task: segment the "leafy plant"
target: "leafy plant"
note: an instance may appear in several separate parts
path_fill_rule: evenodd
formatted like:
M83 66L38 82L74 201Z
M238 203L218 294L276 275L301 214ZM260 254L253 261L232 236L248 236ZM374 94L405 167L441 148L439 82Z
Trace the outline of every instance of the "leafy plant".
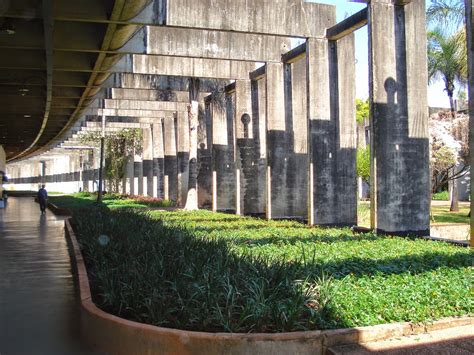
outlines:
M474 260L470 250L446 244L417 239L379 236L371 234L352 234L349 229L318 229L287 221L267 221L205 211L181 212L156 211L145 213L123 209L114 211L100 209L78 212L73 221L86 262L91 281L94 301L102 308L119 316L146 323L187 330L242 332L278 332L358 326L401 321L430 321L441 317L473 314L474 304L469 302L470 268Z

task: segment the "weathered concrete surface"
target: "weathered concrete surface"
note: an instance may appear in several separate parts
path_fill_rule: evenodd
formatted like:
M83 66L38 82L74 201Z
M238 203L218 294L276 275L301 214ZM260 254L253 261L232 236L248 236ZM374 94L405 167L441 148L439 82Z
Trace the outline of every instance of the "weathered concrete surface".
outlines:
M308 154L307 145L308 141L306 93L306 85L301 85L301 83L306 83L306 61L304 57L301 59L284 65L285 77L285 119L287 143L287 162L286 191L287 197L285 213L287 217L293 217L306 218L308 205L307 201L308 173Z
M279 62L282 54L290 49L290 38L281 36L211 30L188 28L154 27L146 26L139 30L126 45L120 48L120 52L125 53L157 55L200 58L238 60L262 62L266 61Z
M286 187L287 163L287 149L288 141L286 133L285 110L284 79L283 64L279 63L268 63L266 66L266 94L267 142L267 179L266 184L267 188L267 200L266 213L268 219L286 217L287 195Z
M339 211L336 210L336 193L333 181L333 177L335 173L333 159L335 155L333 143L335 132L334 124L331 120L330 99L329 54L328 41L324 39L308 39L306 52L308 89L307 95L309 131L310 167L308 213L309 224L332 225L337 221L336 216Z
M189 93L186 91L174 91L170 90L150 89L130 89L112 88L110 91L110 99L117 100L130 100L153 101L182 102L189 102ZM203 101L205 96L209 96L209 93L200 93L199 101Z
M184 207L186 203L187 198L189 175L189 149L190 145L189 140L189 127L188 112L177 112L177 161L178 177L178 198L177 202L179 207Z
M212 115L209 101L199 107L199 113L198 117L199 121L198 130L198 150L197 154L198 158L198 206L201 208L210 208L212 205Z
M248 78L248 73L254 69L255 64L252 62L215 59L190 58L166 56L132 55L126 55L114 67L117 72L160 75L168 75L188 77L230 79L244 79Z
M331 119L335 124L336 129L335 148L335 174L332 179L335 186L337 207L338 213L335 222L339 225L357 225L357 185L356 162L356 125L355 98L356 94L355 81L355 51L354 34L350 34L336 42L330 42L331 108Z
M470 117L469 122L470 132L469 141L470 151L473 152L474 142L474 37L473 33L474 15L474 4L472 0L465 0L466 10L466 17L468 49L469 73L469 84L468 88L469 92L469 111ZM474 180L471 173L470 186L470 203L471 201L470 210L472 212L474 209ZM474 214L471 213L470 221L470 246L474 248ZM471 170L474 166L474 154L471 153L470 158L470 162Z
M175 114L168 114L164 119L164 172L165 176L164 178L167 183L164 187L164 195L169 197L170 200L177 201L178 194L177 177L177 158L176 135L176 119Z
M164 198L164 147L163 126L163 122L161 119L160 121L152 124L153 146L153 175L156 180L156 184L154 181L154 190L156 187L156 193L158 198Z
M258 130L258 118L253 117L255 113L252 106L252 84L250 80L236 81L235 86L235 118L234 120L236 132L236 164L241 183L237 187L240 199L240 214L264 214L264 201L263 199L265 170L264 163L260 164L260 154L258 142L259 133Z
M181 91L188 92L189 81L187 77L143 74L137 73L117 73L110 76L100 87L105 88L140 89L149 90L159 90L165 92ZM216 83L214 80L202 79L200 81L200 90L203 92L211 92L216 88Z
M153 192L154 188L153 183L153 146L152 127L148 124L147 127L142 129L143 145L142 150L143 148L143 178L144 192L149 196L153 196Z
M215 99L211 101L210 106L212 118L212 171L216 173L217 181L216 189L213 193L213 197L217 203L215 209L223 211L235 211L236 207L236 183L234 149L234 132L233 121L234 103L231 95L225 95L224 102L220 102Z
M370 70L371 130L371 152L373 168L372 175L372 204L375 208L375 229L381 232L403 234L410 233L424 235L429 235L429 191L430 187L427 97L427 79L425 21L425 3L419 0L404 6L397 6L381 1L373 1L369 4L370 62Z
M138 98L130 100L117 100L107 99L103 100L104 108L105 110L109 109L122 110L132 110L155 111L187 111L187 103L183 102L159 101L143 101Z
M259 0L255 1L239 0L222 0L217 3L212 0L204 0L197 2L193 0L168 0L166 22L170 26L223 30L230 31L275 34L287 36L312 37L324 37L326 28L331 27L335 22L335 6L312 3L307 3L302 0L277 1L271 0Z

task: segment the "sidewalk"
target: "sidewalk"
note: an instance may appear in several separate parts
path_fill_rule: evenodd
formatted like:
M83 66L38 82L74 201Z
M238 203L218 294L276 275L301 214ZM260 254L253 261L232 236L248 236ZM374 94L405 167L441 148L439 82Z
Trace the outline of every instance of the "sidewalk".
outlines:
M79 319L79 309L76 303L74 286L70 269L70 263L64 233L64 222L48 211L42 216L37 204L30 198L9 198L5 209L0 209L0 355L33 354L63 355L94 354L91 350L84 345L80 338Z
M357 345L336 346L330 349L329 354L338 355L373 354L396 355L414 354L427 355L468 355L474 353L474 330L471 325L435 331L423 334L403 337L382 341Z

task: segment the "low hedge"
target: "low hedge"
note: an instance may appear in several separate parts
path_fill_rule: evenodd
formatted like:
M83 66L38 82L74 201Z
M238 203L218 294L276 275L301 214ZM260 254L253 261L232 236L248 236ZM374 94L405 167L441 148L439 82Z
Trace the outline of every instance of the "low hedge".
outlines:
M268 221L207 212L157 212L142 213L125 209L118 210L97 209L75 213L73 222L85 259L90 279L94 302L106 311L127 319L172 328L217 332L281 332L361 326L402 321L426 322L444 317L473 314L474 303L471 295L473 254L467 249L425 240L351 233L348 229L328 229L310 228L295 222Z

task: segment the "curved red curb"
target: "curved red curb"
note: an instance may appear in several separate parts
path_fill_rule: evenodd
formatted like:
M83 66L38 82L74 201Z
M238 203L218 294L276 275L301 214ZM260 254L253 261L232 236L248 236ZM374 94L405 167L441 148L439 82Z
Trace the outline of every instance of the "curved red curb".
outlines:
M105 312L100 309L92 302L88 276L80 248L70 223L67 219L65 223L66 235L70 246L74 270L76 274L81 305L81 327L83 335L89 343L102 351L112 354L225 354L324 354L328 348L335 345L361 343L426 332L427 331L474 324L474 318L470 317L456 318L449 318L437 321L430 325L418 325L410 323L400 323L332 330L283 333L273 334L211 333L179 330L148 325L124 319Z

